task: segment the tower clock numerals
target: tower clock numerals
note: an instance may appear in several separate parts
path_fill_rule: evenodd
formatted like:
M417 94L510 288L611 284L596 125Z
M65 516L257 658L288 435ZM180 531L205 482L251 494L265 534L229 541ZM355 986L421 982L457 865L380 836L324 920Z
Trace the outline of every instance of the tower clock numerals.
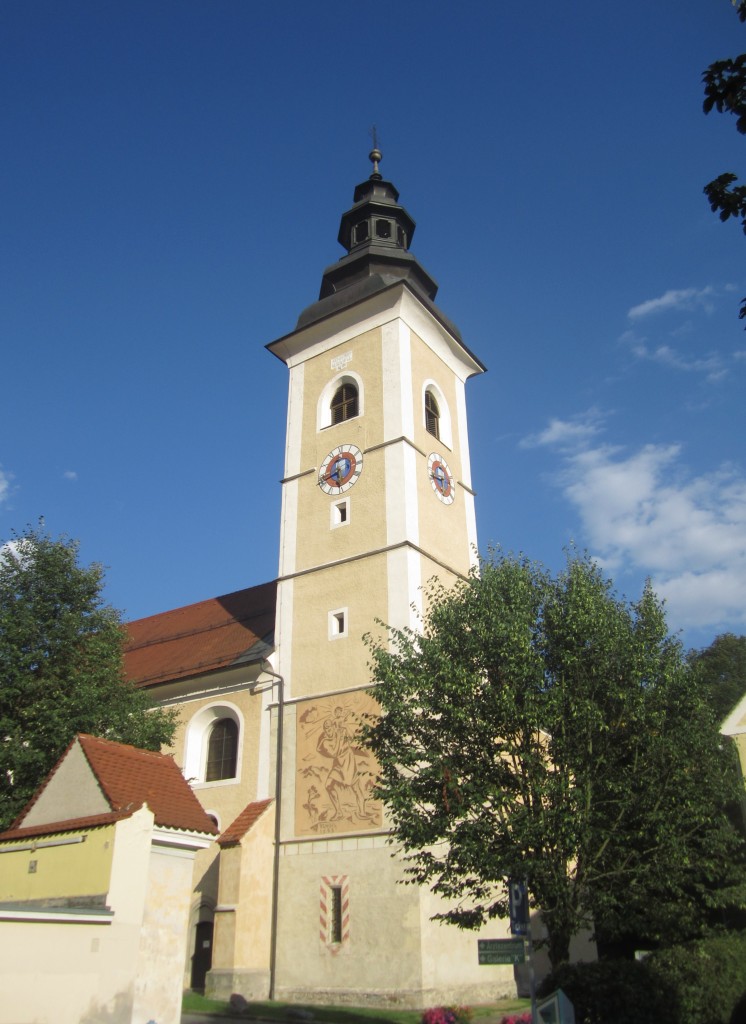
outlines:
M439 500L445 504L453 503L455 496L455 489L453 476L445 459L439 453L431 453L428 457L428 474L434 491Z
M319 487L328 494L336 494L343 493L350 489L358 479L362 471L363 465L363 455L360 449L353 445L340 445L327 455L323 462L319 471Z

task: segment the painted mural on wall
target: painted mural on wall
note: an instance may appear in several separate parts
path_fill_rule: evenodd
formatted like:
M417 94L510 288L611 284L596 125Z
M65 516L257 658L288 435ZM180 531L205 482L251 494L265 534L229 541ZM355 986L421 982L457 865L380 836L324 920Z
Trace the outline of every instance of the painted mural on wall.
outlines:
M302 702L298 707L297 727L295 828L298 835L323 835L379 829L382 824L382 805L370 795L375 784L376 766L373 755L362 746L359 736L359 725L362 715L376 712L378 706L366 692L358 692Z

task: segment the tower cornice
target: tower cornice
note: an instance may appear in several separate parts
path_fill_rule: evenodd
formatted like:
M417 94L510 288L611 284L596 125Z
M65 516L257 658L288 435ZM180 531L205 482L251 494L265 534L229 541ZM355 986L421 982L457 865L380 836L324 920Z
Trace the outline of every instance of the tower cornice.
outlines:
M357 300L308 323L266 345L267 349L289 367L346 342L397 317L401 317L416 333L425 333L435 338L440 355L463 381L486 371L486 367L464 344L458 331L434 304L423 301L422 295L405 280L393 280L359 296Z

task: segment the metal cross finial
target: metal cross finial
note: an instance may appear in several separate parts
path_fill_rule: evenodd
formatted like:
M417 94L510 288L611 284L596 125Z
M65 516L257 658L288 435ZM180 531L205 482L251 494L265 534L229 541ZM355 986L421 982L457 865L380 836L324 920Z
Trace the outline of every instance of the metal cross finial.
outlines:
M378 164L382 157L381 151L378 147L378 138L376 125L372 125L370 132L373 144L373 148L369 154L369 158L373 164L373 176L380 177Z

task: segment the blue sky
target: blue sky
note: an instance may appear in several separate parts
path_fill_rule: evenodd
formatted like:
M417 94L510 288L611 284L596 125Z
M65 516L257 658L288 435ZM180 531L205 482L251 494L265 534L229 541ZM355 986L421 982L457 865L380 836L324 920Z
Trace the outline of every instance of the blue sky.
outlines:
M625 595L636 598L647 575L667 602L670 627L698 647L723 631L746 632L746 466L744 462L746 337L738 318L746 243L737 223L723 224L710 212L701 187L726 169L745 176L744 142L730 117L702 114L701 72L710 61L744 51L746 35L728 0L526 3L475 0L439 5L412 0L382 8L338 2L261 4L240 0L5 0L0 9L0 112L3 138L0 327L0 539L44 516L48 532L79 538L83 558L108 565L107 598L131 619L261 582L276 575L287 371L263 346L293 328L299 311L317 297L323 268L344 253L335 242L340 215L351 203L354 185L368 175L369 125L377 123L386 175L419 225L411 249L440 285L437 301L490 371L467 386L480 545L498 544L559 568L569 542L597 556Z

